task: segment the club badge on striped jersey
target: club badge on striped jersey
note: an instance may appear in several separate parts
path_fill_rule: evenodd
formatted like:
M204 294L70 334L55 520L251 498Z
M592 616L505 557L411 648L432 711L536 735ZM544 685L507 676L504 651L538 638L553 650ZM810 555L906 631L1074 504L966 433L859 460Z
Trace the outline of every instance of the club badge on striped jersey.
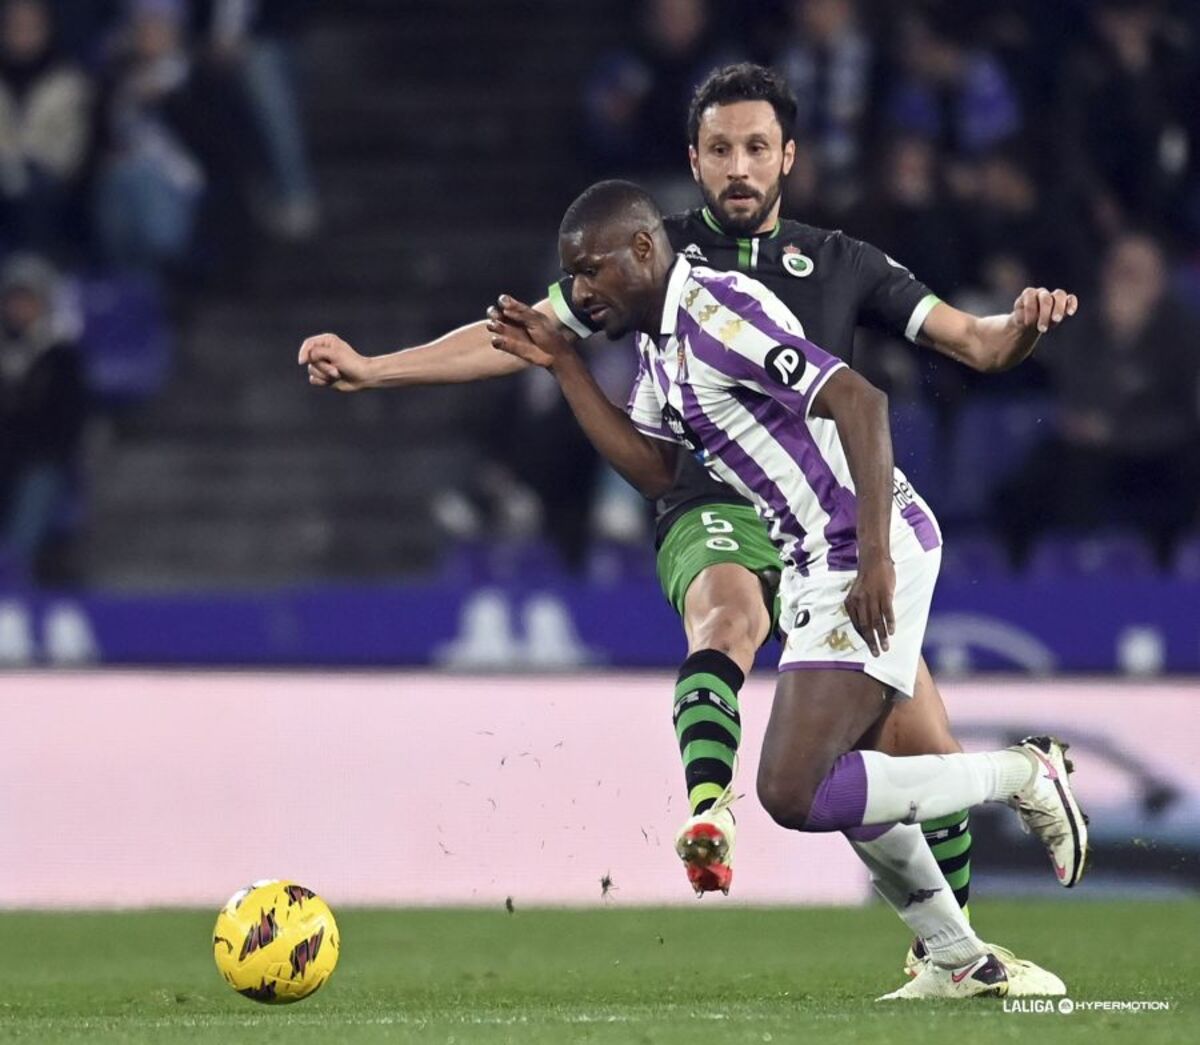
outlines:
M795 277L802 278L811 275L815 267L813 260L801 252L799 248L793 245L788 245L783 248L782 255L782 265L786 272Z
M676 361L677 367L677 380L682 381L688 380L688 374L686 348L681 340L677 349Z

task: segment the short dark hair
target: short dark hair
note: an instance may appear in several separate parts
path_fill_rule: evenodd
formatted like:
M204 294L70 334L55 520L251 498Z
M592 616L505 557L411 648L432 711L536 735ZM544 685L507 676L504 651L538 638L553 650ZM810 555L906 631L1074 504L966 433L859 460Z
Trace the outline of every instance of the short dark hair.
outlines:
M693 146L697 146L700 121L703 113L711 106L730 104L743 101L766 101L773 107L785 143L793 137L798 108L797 99L782 75L774 69L753 63L743 62L719 68L710 73L694 92L688 111L688 141Z
M597 182L585 190L568 207L560 224L559 233L560 238L586 229L596 225L616 220L633 211L639 211L651 223L662 222L662 211L651 195L640 186L630 181L613 179Z

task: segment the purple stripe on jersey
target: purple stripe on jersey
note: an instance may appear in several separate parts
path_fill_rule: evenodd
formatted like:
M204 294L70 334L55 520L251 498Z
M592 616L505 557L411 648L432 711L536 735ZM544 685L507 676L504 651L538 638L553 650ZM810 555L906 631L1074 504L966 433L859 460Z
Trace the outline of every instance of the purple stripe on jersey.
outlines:
M661 359L656 357L653 361L654 372L664 397L669 398L669 392L670 382L663 365Z
M786 329L768 315L761 301L746 290L738 287L740 277L735 274L728 274L721 276L701 276L693 272L692 277L701 285L720 303L773 339L797 347L809 362L820 370L826 369L837 358L793 330Z
M788 505L786 495L736 441L710 420L701 407L693 389L688 385L680 385L684 410L684 418L708 453L719 460L738 476L739 480L771 509L778 521L780 531L794 540L793 559L801 574L808 573L803 548L806 534Z
M941 542L936 529L930 517L916 501L910 503L901 510L901 516L911 526L918 541L923 549L927 551L932 550L940 546Z
M836 670L862 672L865 668L865 664L861 662L833 661L791 661L778 667L777 671L816 670Z
M829 547L826 559L829 569L835 571L854 571L858 566L857 543L856 499L854 493L840 484L819 449L806 422L800 420L771 398L762 396L744 388L734 388L729 392L772 436L781 448L795 461L821 507L830 518L823 532Z
M695 318L681 308L678 318L676 336L686 338L687 345L699 360L720 373L738 382L750 381L764 388L769 387L772 395L780 401L790 410L801 417L806 416L808 404L804 396L776 380L764 381L766 374L763 368L736 350L728 347L716 336L700 327Z

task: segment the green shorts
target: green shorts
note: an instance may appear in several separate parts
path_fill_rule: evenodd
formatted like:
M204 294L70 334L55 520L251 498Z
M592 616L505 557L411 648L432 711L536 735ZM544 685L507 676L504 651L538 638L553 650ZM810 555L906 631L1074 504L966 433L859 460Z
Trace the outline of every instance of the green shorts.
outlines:
M775 631L779 614L779 581L783 567L781 559L757 513L750 506L724 503L706 503L684 513L672 524L657 553L657 573L664 596L682 618L686 592L699 573L713 564L731 563L744 567L759 576L763 586L764 601L771 614L771 633Z

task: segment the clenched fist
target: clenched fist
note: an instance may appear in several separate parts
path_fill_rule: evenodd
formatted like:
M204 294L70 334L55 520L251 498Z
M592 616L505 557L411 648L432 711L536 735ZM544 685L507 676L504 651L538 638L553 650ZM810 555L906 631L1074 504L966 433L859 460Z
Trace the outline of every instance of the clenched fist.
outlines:
M357 352L352 346L335 334L325 333L307 338L300 347L298 361L301 366L306 366L310 385L321 387L331 387L340 391L356 391L371 386L371 360Z

